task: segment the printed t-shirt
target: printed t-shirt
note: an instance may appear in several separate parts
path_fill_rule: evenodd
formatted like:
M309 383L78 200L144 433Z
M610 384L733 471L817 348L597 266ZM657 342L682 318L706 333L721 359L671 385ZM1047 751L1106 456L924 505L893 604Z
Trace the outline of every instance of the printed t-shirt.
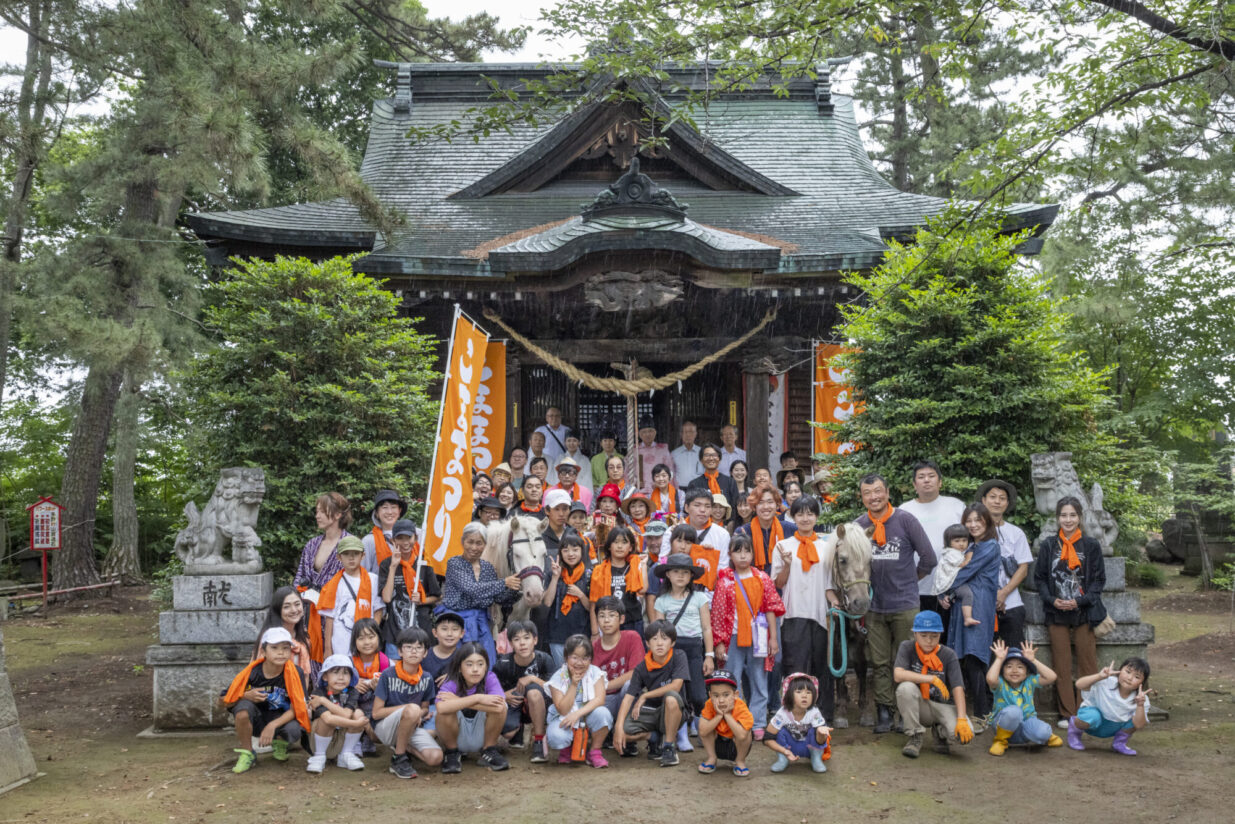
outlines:
M413 703L418 704L432 703L437 692L433 677L427 670L423 671L421 677L415 685L409 684L398 676L396 667L392 665L380 674L375 691L375 698L381 698L386 706L400 706Z
M612 650L605 650L602 641L598 640L594 643L593 665L601 669L605 672L607 682L611 682L635 668L642 659L645 653L643 642L638 633L632 630L622 630L619 634L619 641ZM617 692L621 687L611 690Z

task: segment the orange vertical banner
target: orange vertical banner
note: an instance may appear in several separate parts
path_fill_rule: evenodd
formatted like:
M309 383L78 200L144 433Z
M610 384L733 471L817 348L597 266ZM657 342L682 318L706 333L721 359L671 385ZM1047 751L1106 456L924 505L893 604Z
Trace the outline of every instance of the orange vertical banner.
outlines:
M854 399L852 387L848 383L849 377L848 370L834 369L830 361L837 355L851 351L838 345L816 342L815 347L813 422L834 424L845 422L860 411ZM829 430L815 427L813 440L814 454L848 454L856 449L856 444L849 442L839 443L831 439Z
M484 364L473 410L471 440L473 466L478 471L489 472L503 460L506 429L506 344L501 341L489 341L486 348Z
M426 496L423 557L438 574L444 574L447 559L462 552L460 540L463 528L472 519L472 414L481 378L488 336L457 309L449 351L433 461Z

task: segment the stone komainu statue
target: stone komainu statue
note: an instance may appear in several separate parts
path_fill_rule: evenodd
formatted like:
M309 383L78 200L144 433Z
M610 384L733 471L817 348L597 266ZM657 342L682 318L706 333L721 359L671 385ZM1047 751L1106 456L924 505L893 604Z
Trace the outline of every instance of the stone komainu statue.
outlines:
M189 525L177 535L174 550L185 564L185 574L250 574L262 571L262 562L256 548L262 544L255 529L259 510L265 492L264 469L242 467L222 469L212 497L200 512L193 501L187 503L184 510ZM230 560L224 555L230 545Z
M1113 554L1113 544L1119 533L1114 517L1103 509L1103 492L1099 484L1095 483L1088 494L1082 488L1076 471L1072 463L1072 452L1050 452L1031 454L1031 474L1037 511L1047 519L1034 545L1035 549L1042 540L1056 534L1059 528L1055 516L1055 506L1060 498L1070 496L1078 498L1083 504L1082 528L1085 534L1094 538L1102 545L1103 554L1109 556Z

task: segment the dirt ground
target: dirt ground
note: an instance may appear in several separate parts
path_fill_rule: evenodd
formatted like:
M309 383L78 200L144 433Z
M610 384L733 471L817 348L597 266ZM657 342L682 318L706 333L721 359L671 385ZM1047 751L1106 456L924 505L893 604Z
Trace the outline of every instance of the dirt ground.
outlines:
M615 761L608 771L528 764L525 751L511 752L512 770L494 775L466 761L462 775L446 777L426 769L416 781L399 781L387 773L385 751L360 774L330 768L320 778L305 774L302 752L283 765L261 756L258 767L242 777L231 774L231 739L224 737L137 739L136 734L150 724L151 674L144 666L145 647L155 641L156 612L142 590L124 590L108 601L53 609L50 615L18 617L3 625L11 677L28 739L45 776L0 798L0 822L86 821L120 822L351 822L386 813L429 814L435 822L527 821L694 822L716 817L782 824L804 824L824 818L912 822L1071 821L1082 820L1230 822L1229 781L1235 773L1235 646L1228 613L1191 591L1196 582L1167 567L1168 589L1145 592L1145 620L1168 629L1151 649L1153 700L1171 715L1132 739L1142 754L1133 760L1115 755L1097 741L1089 752L1013 750L1002 759L988 756L989 732L948 758L926 751L915 763L899 755L903 737L858 728L837 732L829 773L818 777L799 765L779 777L768 772L773 754L760 748L751 758L752 778L739 779L722 770L709 777L695 771L701 752L685 755L679 767L664 770L642 759Z

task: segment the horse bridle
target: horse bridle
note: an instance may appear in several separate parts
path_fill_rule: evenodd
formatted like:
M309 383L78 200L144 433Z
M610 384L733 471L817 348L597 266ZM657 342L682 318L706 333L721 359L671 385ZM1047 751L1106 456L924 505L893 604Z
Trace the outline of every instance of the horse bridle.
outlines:
M511 532L507 553L507 564L510 569L514 570L513 548L515 544L523 543L531 545L532 541L528 538L515 538L513 532ZM538 566L530 566L514 574L521 580L534 576L543 577L544 573L542 568Z

